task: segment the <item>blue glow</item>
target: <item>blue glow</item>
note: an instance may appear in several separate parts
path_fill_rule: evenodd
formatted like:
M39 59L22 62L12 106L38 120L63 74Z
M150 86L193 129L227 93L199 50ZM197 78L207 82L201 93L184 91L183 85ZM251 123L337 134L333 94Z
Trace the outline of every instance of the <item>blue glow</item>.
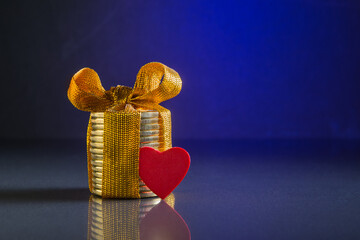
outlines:
M184 84L183 91L179 96L164 104L173 111L174 136L182 138L255 138L340 137L349 138L360 137L359 88L360 72L358 66L360 51L360 25L359 4L339 4L329 1L232 1L196 1L192 3L180 1L176 3L162 3L122 4L103 6L89 6L95 16L92 22L88 24L90 31L83 24L75 30L86 38L68 58L72 58L75 54L87 60L78 65L91 65L102 74L107 87L124 81L131 86L138 68L149 61L160 61L174 68L181 74Z
M48 94L49 102L56 103L54 115L48 114L46 120L43 113L33 118L37 131L24 127L17 133L43 137L54 134L61 137L84 137L87 115L74 110L65 97L59 97L59 88L64 94L67 86L66 80L79 69L85 66L95 69L100 75L106 89L118 84L133 86L138 69L149 61L160 61L180 72L183 80L183 89L179 96L163 104L173 112L173 138L356 138L360 138L360 69L358 65L360 57L360 3L356 1L320 0L272 1L146 1L140 1L72 2L54 1L37 6L13 6L14 15L5 16L12 24L5 27L3 36L12 36L4 53L6 64L10 64L15 75L20 67L23 71L14 78L21 79L31 75L39 85L52 89ZM54 133L51 116L65 116L69 114L84 119L80 121L65 120L61 122L58 132ZM29 111L49 112L49 104L40 105L36 101L28 106ZM33 100L45 92L24 88L27 98Z

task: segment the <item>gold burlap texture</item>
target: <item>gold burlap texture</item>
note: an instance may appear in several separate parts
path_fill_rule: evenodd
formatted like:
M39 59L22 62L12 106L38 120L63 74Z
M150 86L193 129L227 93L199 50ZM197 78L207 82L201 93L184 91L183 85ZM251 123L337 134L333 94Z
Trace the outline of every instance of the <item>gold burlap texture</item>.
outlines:
M172 147L171 138L171 114L169 110L159 105L160 103L176 96L181 90L182 84L180 76L177 72L161 63L153 62L145 65L141 68L137 76L135 84L133 88L118 85L106 91L101 84L100 78L96 72L89 68L83 68L74 75L70 83L68 91L68 98L73 105L80 110L91 112L104 112L104 148L102 180L102 197L107 198L140 198L139 191L139 156L140 134L140 109L147 110L155 110L159 112L160 137L161 141L159 150L164 151ZM87 135L87 146L89 186L91 192L93 192L90 146L90 134L92 129L90 116Z

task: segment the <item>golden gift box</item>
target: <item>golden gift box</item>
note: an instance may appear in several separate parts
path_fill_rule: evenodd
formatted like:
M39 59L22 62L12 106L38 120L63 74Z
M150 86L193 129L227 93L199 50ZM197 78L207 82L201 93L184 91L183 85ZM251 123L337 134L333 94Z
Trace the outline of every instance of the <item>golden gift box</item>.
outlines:
M164 151L172 147L171 136L171 112L158 104L179 94L182 84L180 76L177 72L161 63L152 62L145 65L139 71L133 88L118 85L106 91L102 86L98 74L90 68L84 68L77 72L71 80L68 92L68 98L73 105L80 110L91 112L87 132L87 157L89 184L89 188L91 192L104 198L139 198L156 196L141 180L139 176L139 148L143 146L150 146L156 148L160 151Z

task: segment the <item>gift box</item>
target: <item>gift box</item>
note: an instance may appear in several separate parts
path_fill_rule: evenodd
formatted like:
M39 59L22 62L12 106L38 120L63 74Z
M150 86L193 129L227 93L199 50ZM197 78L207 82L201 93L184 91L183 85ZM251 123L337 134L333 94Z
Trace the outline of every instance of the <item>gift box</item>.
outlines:
M174 97L180 92L182 84L180 77L177 72L163 64L153 62L142 67L138 74L133 88L119 85L106 91L102 86L98 74L92 69L84 68L75 74L71 80L68 92L68 98L73 105L80 110L91 112L87 132L87 156L89 188L91 192L104 198L143 198L156 196L139 177L139 149L143 146L149 146L164 152L172 147L171 138L171 112L158 104L164 101Z

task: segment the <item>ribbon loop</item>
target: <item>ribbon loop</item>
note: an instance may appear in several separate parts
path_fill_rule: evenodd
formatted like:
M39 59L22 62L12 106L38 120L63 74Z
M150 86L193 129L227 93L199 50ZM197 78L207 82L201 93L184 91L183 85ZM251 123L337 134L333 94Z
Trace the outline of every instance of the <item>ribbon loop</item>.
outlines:
M94 112L100 112L104 111L111 106L113 102L109 95L105 91L101 83L100 79L98 75L93 69L87 68L83 68L76 73L71 80L67 95L71 103L78 109L83 111Z
M134 107L148 103L147 105L158 104L176 96L181 91L182 83L179 74L174 70L160 63L153 62L145 65L140 69L133 90L129 87L121 86L113 87L109 90L105 92L98 75L95 71L89 68L83 68L74 75L71 81L68 92L68 97L72 104L79 110L93 112L105 111L109 109L120 111L125 109L127 104L132 104Z
M180 93L182 85L181 79L178 73L174 70L160 63L149 63L143 66L138 73L136 82L134 87L134 91L132 101L150 101L158 104L169 99L174 97Z

